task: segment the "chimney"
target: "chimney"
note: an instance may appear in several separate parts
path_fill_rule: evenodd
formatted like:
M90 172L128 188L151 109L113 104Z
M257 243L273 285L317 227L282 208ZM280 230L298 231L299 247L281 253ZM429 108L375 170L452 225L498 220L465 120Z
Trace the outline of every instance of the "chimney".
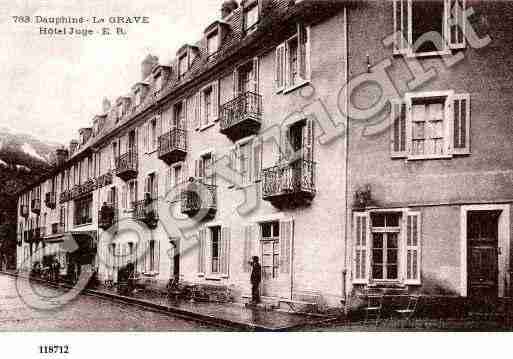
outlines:
M79 142L76 140L71 140L70 143L70 149L69 151L71 156L75 151L76 151L79 145Z
M102 114L106 114L110 111L111 107L111 102L106 98L104 98L102 102Z
M159 61L158 57L149 54L143 61L141 65L141 70L142 80L144 80L150 75L152 70L154 66L158 65Z
M234 10L238 8L238 4L237 1L233 0L228 0L223 3L221 7L221 18L224 19L228 17Z
M68 150L63 147L56 149L56 164L57 166L61 166L67 161L68 157Z

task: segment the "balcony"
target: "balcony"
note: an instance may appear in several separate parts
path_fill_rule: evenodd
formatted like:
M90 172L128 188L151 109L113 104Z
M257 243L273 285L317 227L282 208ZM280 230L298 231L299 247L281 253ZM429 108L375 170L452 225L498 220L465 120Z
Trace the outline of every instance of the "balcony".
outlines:
M29 215L29 209L27 205L21 205L20 208L20 212L22 217L28 217Z
M39 199L33 199L31 202L31 208L32 212L36 214L40 214L41 210L41 200Z
M47 192L45 196L45 203L46 207L51 209L55 209L57 204L57 196L55 192Z
M64 224L60 223L53 223L51 226L51 233L48 233L48 235L55 235L62 234L65 232L65 228Z
M262 120L262 97L258 94L250 92L246 92L233 100L225 104L221 107L220 114L220 131L234 142L246 136L257 134L260 129Z
M133 151L130 151L116 158L115 165L115 172L118 177L125 181L127 181L136 178L138 173L138 163L137 152Z
M158 201L151 199L144 200L133 203L134 213L134 219L140 221L144 223L151 229L156 229L158 222Z
M315 179L315 163L301 159L288 163L281 164L262 170L262 192L263 200L271 202L272 205L278 208L288 208L309 205L315 196L316 192Z
M117 210L114 205L110 203L107 203L103 205L98 213L98 225L100 229L106 230L110 229L116 222L118 218Z
M71 200L72 198L72 194L71 190L66 190L62 192L61 193L59 199L59 203L62 204L67 202Z
M191 217L198 215L203 219L210 219L214 218L217 211L217 187L213 185L205 184L199 179L193 179L181 193L181 213Z
M113 182L113 176L111 172L104 174L99 177L98 176L97 184L97 188L102 188L106 186L111 185Z
M169 165L184 160L187 154L187 136L186 131L181 129L175 128L169 132L159 137L158 157Z

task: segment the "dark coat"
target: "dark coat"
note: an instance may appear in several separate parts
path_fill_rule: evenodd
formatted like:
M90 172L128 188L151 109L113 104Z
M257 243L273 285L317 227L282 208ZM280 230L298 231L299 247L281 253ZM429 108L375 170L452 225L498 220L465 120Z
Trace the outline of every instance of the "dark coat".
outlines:
M253 284L257 284L261 282L261 265L258 263L253 263L252 265L251 282Z

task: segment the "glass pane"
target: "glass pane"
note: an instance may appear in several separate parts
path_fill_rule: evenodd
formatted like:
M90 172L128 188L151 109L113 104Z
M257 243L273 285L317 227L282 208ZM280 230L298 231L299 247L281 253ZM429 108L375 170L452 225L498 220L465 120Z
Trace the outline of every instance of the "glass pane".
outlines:
M383 248L383 234L381 233L374 233L373 236L373 248L377 249L379 248Z
M271 224L269 223L265 223L261 225L262 233L262 237L265 238L270 238L271 236Z
M395 265L389 265L387 268L387 279L391 279L391 280L399 278L398 277L398 267Z
M390 248L387 252L387 260L388 264L397 264L398 262L398 251L395 249L390 250Z
M433 0L425 1L415 0L412 5L413 43L415 44L417 40L425 34L434 31L443 36L444 1L440 0ZM430 41L424 41L417 47L415 52L419 53L422 52L426 52L437 51L437 47ZM443 49L442 44L437 44L439 48Z
M398 247L398 237L397 233L388 233L387 242L387 248L392 249L397 249Z
M386 226L389 227L397 227L399 226L400 214L396 213L390 213L392 214L387 214L386 219Z
M384 227L385 225L385 215L383 214L373 214L372 217L372 226L375 227Z
M373 264L382 264L383 262L383 251L380 249L376 250L375 248L372 253L373 253L373 257L372 258Z
M275 237L279 237L279 222L274 222L272 223L273 229L273 236Z
M379 265L373 265L372 270L372 275L373 279L384 279L383 276L383 266Z

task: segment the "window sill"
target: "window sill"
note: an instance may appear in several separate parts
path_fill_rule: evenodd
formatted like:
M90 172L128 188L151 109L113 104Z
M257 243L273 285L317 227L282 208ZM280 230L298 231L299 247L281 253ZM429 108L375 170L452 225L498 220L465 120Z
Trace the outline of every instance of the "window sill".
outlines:
M310 84L310 80L303 80L303 81L297 84L286 88L280 91L284 94L284 95L294 91L307 85Z
M91 222L90 223L78 224L73 226L73 228L81 228L85 227L90 226L94 223Z
M436 156L410 156L406 158L406 161L411 161L430 160L449 159L451 159L454 157L452 155L440 155Z
M416 58L425 58L434 57L447 56L451 56L452 54L451 48L446 50L417 53L407 50L404 52L398 51L394 51L393 55L397 57Z
M159 275L159 273L157 272L144 272L141 274L145 277L155 277Z
M203 279L210 281L221 281L228 278L228 276L216 275L208 275L210 276L205 276L205 278Z

